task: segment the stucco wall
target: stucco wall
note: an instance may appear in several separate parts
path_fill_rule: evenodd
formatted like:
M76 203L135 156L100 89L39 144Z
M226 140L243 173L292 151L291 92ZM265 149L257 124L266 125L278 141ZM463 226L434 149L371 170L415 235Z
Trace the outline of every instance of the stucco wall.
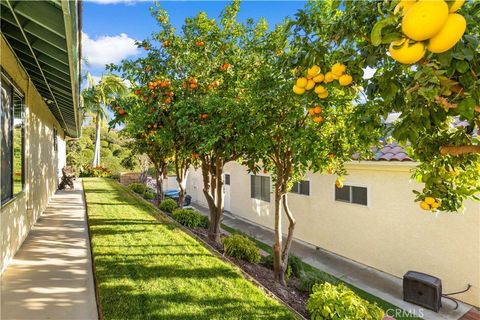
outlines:
M305 180L310 180L310 196L289 194L289 201L297 221L295 233L296 238L314 245L396 276L401 277L410 269L434 275L442 279L445 293L462 290L470 283L474 286L469 292L455 297L480 307L480 203L467 202L465 212L453 214L449 213L431 214L420 209L414 201L413 188L421 189L416 183L410 180L411 164L399 163L370 163L348 165L349 174L345 183L368 187L369 196L369 207L334 201L334 182L336 177L331 175L309 174ZM235 163L228 163L224 172L230 173L231 213L269 228L273 228L273 204L250 198L250 176L243 166ZM201 172L191 170L188 179L188 192L196 202L206 205L202 192ZM282 219L286 230L286 216Z
M52 114L5 41L1 36L1 67L12 79L25 96L26 115L25 128L25 190L0 209L0 248L1 252L0 269L2 273L14 255L23 242L32 226L44 210L51 196L57 188L58 180L59 164L65 163L65 150L64 133L61 127ZM54 126L58 132L58 152L54 152L53 141L53 132Z

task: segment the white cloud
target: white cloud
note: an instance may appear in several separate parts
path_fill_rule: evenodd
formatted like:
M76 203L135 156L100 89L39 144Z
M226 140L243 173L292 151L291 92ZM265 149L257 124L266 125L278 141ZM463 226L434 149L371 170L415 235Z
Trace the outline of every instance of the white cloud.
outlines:
M133 55L137 55L140 51L135 44L135 40L131 38L126 34L124 33L114 36L102 36L92 40L86 33L82 33L82 53L87 63L93 67L102 67L106 64L113 63L118 63L123 59Z

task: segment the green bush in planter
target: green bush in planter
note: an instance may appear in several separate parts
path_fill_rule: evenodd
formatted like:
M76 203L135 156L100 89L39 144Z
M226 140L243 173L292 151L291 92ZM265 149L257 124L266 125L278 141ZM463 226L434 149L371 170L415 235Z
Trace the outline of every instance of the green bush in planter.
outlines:
M287 268L286 273L288 278L292 276L298 277L302 277L301 276L303 272L303 263L300 258L294 255L289 255ZM267 255L269 256L262 257L262 262L261 260L262 265L263 265L268 268L273 269L273 255Z
M147 190L147 186L141 183L132 183L128 185L128 188L138 194L142 194L143 195Z
M159 208L163 211L170 213L172 213L177 207L177 202L174 200L170 198L166 198L160 203Z
M143 196L144 196L144 199L149 200L151 200L155 198L155 197L154 193L150 191L146 191Z
M234 234L229 236L222 239L222 243L226 254L239 259L247 261L253 263L258 263L260 260L260 254L259 250L254 242L247 237L239 234Z
M306 308L310 314L312 320L329 319L373 320L381 320L384 316L384 311L376 305L364 300L357 295L350 289L342 283L338 285L333 285L327 282L314 285L312 292L307 302Z
M183 225L187 227L193 228L197 226L198 226L201 221L201 215L197 211L190 209L177 209L173 211L172 216L176 221Z
M209 228L209 217L207 216L203 216L202 214L200 222L198 226L202 228L207 229Z

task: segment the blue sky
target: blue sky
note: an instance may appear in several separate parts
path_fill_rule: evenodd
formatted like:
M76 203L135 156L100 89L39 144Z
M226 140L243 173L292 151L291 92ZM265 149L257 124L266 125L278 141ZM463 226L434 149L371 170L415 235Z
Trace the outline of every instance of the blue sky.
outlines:
M83 71L89 70L95 77L99 77L103 72L105 63L116 63L125 58L134 58L143 54L143 50L137 49L134 44L134 40L142 40L150 36L156 27L156 20L150 15L149 7L154 3L145 1L139 2L131 0L88 0L83 2L83 29L82 50L84 58L88 61L88 65L83 65ZM270 26L280 22L287 16L293 16L297 10L303 8L305 1L244 1L241 5L240 19L254 18L256 20L262 17L266 18ZM186 17L193 16L201 11L205 11L209 17L218 17L222 9L228 2L224 1L160 1L161 6L169 12L171 23L179 29Z

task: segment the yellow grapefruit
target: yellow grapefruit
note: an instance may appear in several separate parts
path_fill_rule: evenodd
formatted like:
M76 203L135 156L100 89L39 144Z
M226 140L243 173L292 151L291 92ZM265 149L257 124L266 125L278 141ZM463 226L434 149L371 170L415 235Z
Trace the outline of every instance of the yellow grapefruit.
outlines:
M344 184L343 183L340 179L337 179L335 182L336 187L340 189L343 188Z
M435 199L436 198L430 197L426 197L424 200L424 202L430 205L431 205L436 202Z
M295 84L293 87L293 92L300 95L304 93L305 93L305 89L297 86Z
M313 77L313 80L316 82L314 83L319 83L323 82L325 77L324 75L320 73L321 74L316 75L318 76Z
M449 9L447 3L443 0L420 0L410 7L410 8L405 14L402 20L402 32L409 38L418 41L429 39L437 34L443 27L448 17Z
M436 209L440 207L440 203L439 202L435 202L431 204L431 208L434 209Z
M460 40L464 33L466 28L466 22L465 18L461 14L453 13L449 14L446 22L443 28L433 37L429 41L428 50L434 53L441 53L446 51L450 49Z
M449 10L450 13L456 12L463 4L466 1L464 0L456 0L451 6Z
M421 202L420 203L420 207L424 210L431 210L430 205L423 201Z
M325 87L321 86L322 85L317 85L319 86L316 86L314 91L316 94L320 94L326 92L326 91Z
M398 14L400 11L403 16L414 4L415 4L416 0L401 0L397 5L394 10L394 14Z
M327 72L325 75L325 80L324 78L325 83L328 83L333 81L334 79L335 81L335 77L332 72Z
M324 92L319 94L318 93L318 97L321 99L326 99L328 96L329 95L327 91Z
M345 75L340 76L339 80L339 84L342 86L349 86L347 85L351 84L352 80L352 76L350 75L345 74Z
M309 79L306 86L305 87L306 90L310 90L314 88L313 87L315 86L315 84L314 80L310 79Z
M403 64L412 64L418 62L424 56L425 52L425 48L423 42L418 42L412 45L409 45L409 39L403 39L401 40L392 42L390 45L389 50L391 57L395 60Z
M312 77L317 75L320 71L320 67L316 65L315 65L310 68L308 68L307 73L309 76L313 76Z
M297 87L303 88L307 85L308 81L308 79L304 77L301 77L297 79L296 84Z
M346 70L346 66L340 63L337 63L332 66L331 70L334 75L341 76Z

